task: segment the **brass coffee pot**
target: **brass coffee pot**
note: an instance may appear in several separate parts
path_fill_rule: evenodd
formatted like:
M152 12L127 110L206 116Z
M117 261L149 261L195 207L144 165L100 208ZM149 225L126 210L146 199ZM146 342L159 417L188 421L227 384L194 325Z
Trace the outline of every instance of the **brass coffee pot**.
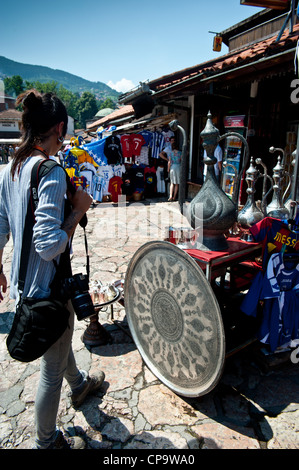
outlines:
M207 172L204 184L192 201L185 208L186 172L186 150L182 151L181 174L181 178L179 190L179 201L180 207L192 228L196 230L198 235L196 248L206 251L218 251L225 250L228 245L224 235L234 224L237 220L237 207L238 194L234 194L231 200L220 187L215 175L214 165L217 161L214 152L220 140L232 136L240 138L245 143L245 156L242 167L237 176L237 183L239 183L241 177L247 165L249 152L247 141L237 133L230 132L220 136L219 130L213 125L210 111L207 116L207 121L204 129L200 134L203 141L203 145L207 155L203 162L207 167ZM178 121L172 121L169 125L172 130L178 129L182 132L184 142L183 149L186 149L186 135L184 129L178 125ZM239 188L239 184L235 185Z

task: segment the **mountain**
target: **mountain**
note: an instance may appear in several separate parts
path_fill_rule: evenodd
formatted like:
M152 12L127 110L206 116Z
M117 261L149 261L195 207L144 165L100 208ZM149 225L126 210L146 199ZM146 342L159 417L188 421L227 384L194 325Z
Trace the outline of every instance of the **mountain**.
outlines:
M2 56L0 56L0 78L11 77L14 75L20 75L24 81L26 80L30 82L37 81L42 83L54 81L71 91L80 93L86 91L88 91L95 94L98 99L105 99L110 97L115 101L120 94L120 93L101 82L93 82L64 71L43 66L25 64L13 61Z

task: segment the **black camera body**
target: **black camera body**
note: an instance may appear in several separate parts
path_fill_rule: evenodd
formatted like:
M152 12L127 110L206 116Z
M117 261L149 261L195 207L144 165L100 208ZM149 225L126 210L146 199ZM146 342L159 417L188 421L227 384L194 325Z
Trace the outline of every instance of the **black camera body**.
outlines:
M63 294L71 300L72 304L78 320L83 320L95 314L94 306L91 297L89 293L89 285L88 276L81 273L80 274L76 274L69 278L65 279L62 285Z

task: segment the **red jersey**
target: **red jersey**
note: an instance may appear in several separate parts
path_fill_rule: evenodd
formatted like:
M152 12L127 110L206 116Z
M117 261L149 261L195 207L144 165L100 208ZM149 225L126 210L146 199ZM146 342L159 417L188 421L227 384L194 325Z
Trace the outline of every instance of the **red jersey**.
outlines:
M121 141L123 157L125 158L129 158L133 156L139 156L141 151L142 146L146 144L145 140L142 135L138 134L126 134L121 136L120 141Z
M131 134L131 139L132 155L137 156L139 156L141 151L141 148L144 144L145 146L145 140L142 135L138 134Z
M270 256L273 254L281 251L284 245L287 253L290 248L292 251L299 250L299 241L297 241L297 233L290 231L287 224L281 220L270 217L266 217L251 227L250 230L256 242L263 242L262 254L263 258L263 268L266 267Z
M114 202L118 202L118 196L123 192L121 191L123 180L122 182L122 178L118 176L113 176L109 181L109 183L108 190L111 195L112 201Z
M121 144L122 148L122 153L124 158L129 158L132 156L131 149L131 137L129 134L125 134L120 137Z

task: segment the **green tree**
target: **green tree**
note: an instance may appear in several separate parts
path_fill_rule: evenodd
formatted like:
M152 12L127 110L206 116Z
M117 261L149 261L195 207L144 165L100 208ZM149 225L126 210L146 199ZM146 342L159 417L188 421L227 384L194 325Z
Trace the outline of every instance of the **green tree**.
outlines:
M38 90L39 92L46 93L50 92L54 93L62 100L66 107L68 114L76 120L76 114L77 112L75 108L77 100L80 98L79 94L76 94L65 88L61 85L58 88L58 83L54 81L43 83L36 81L32 82L26 81L25 84L26 89L30 89L34 88Z
M95 95L90 92L83 92L81 96L77 93L74 93L60 85L56 81L52 81L44 83L37 81L27 81L23 82L22 76L12 76L4 79L5 92L18 95L25 90L35 89L42 93L53 92L62 100L66 107L68 115L74 118L76 127L85 127L86 120L90 119L95 116L99 108L100 103L96 99ZM115 106L114 102L109 98L102 102L102 107L110 107L114 108Z
M96 114L98 110L97 102L95 97L92 93L88 92L83 92L81 96L77 101L75 107L78 123L81 128L85 128L86 126L86 121L89 119L93 118Z
M13 75L15 76L4 78L5 93L15 95L17 96L24 91L25 87L24 86L22 77L18 75Z
M108 98L100 104L100 108L98 109L103 109L108 108L115 109L115 102L110 98Z
M35 89L42 93L49 93L51 92L57 94L58 90L58 83L54 81L46 82L47 83L42 83L38 81L31 82L25 81L25 87L27 90L30 89L34 88Z
M78 93L74 93L60 85L60 86L57 92L57 95L62 101L66 107L69 116L74 117L72 118L77 119L77 111L76 106L78 99L79 101L80 96Z

